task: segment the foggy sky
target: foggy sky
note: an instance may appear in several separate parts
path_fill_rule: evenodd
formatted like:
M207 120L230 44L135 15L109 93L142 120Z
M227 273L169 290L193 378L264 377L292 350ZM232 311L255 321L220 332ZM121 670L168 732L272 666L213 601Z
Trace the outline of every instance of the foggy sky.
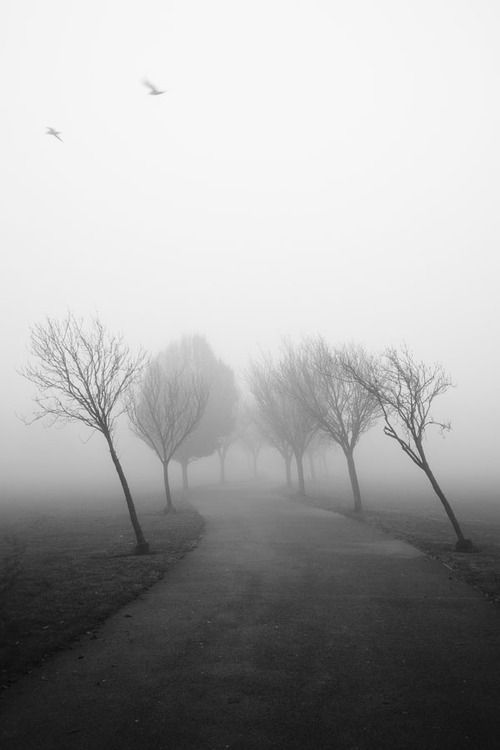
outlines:
M155 352L183 333L205 334L216 352L241 373L249 357L277 346L282 338L321 333L333 344L354 340L374 349L404 342L422 359L442 361L458 387L437 402L436 416L452 420L453 432L429 443L437 474L475 482L498 480L499 364L499 133L500 7L496 2L458 0L355 2L288 0L145 2L4 0L0 9L0 45L2 166L0 184L2 258L0 270L2 370L0 485L56 486L62 475L84 482L90 473L108 472L108 459L97 435L86 445L84 428L57 430L23 426L15 414L30 415L32 387L15 372L26 362L29 326L50 316L98 314L111 330L121 331L130 343ZM363 448L361 474L379 463L378 455L403 465L394 445L386 446L378 428ZM150 459L124 428L119 438L132 472L141 476ZM150 97L140 81L146 76L167 93ZM47 125L60 129L64 144L44 134Z

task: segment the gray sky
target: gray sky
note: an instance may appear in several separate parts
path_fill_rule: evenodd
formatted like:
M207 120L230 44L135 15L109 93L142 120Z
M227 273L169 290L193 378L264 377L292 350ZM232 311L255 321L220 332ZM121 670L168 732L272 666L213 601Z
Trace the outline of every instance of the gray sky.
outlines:
M183 332L205 333L218 354L239 369L260 348L274 348L282 337L322 333L334 344L353 339L375 349L405 341L421 358L442 361L459 387L441 401L439 416L451 417L455 432L436 444L437 460L448 475L498 478L499 268L499 134L500 5L492 0L349 1L273 0L94 1L4 0L0 12L0 45L2 170L0 174L2 342L2 477L31 468L42 482L53 478L61 459L83 477L98 450L81 444L74 431L49 433L38 426L27 430L14 415L29 412L31 387L15 373L25 360L29 325L50 316L99 314L109 328L121 331L131 343L156 351ZM167 93L152 98L140 82L146 76ZM44 134L48 125L61 131L64 144Z

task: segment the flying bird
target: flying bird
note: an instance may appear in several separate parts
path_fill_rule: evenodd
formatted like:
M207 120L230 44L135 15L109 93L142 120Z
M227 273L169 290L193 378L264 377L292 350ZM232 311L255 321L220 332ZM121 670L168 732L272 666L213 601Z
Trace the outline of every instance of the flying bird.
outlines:
M46 134L49 135L53 136L62 142L63 142L61 137L60 139L60 131L58 131L51 127L47 127L47 129Z
M160 90L149 81L147 79L143 79L143 83L149 90L149 95L157 96L165 93L165 91L161 90Z

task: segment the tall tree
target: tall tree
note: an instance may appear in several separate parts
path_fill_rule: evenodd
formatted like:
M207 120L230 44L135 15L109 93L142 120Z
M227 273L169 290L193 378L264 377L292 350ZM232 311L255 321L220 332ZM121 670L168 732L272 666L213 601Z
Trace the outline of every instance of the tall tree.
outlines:
M396 442L413 463L424 472L444 508L457 536L456 550L466 552L473 551L472 540L466 539L450 503L446 497L430 467L424 447L424 440L428 426L436 426L442 431L450 430L450 424L435 419L430 412L435 399L446 392L453 385L440 364L429 366L421 361L416 361L413 355L405 348L400 351L389 347L379 359L372 359L370 367L361 368L356 360L346 354L343 363L347 377L362 386L377 402L384 418L384 434Z
M314 421L318 429L331 438L342 450L346 459L353 495L355 513L362 510L361 493L354 458L354 451L363 433L371 427L378 415L378 403L374 396L353 379L346 379L343 374L342 365L342 353L337 350L332 350L322 338L306 341L299 349L288 345L283 367L286 376L283 382ZM361 348L349 347L350 357L362 368L367 356Z
M34 399L38 407L32 422L49 416L52 422L79 422L102 434L106 442L123 490L129 514L136 538L136 554L149 553L149 546L144 537L137 515L130 489L116 451L113 439L117 417L125 411L124 399L142 369L145 357L143 353L132 355L120 336L109 335L100 320L95 318L87 327L70 313L61 321L48 318L44 324L35 325L31 331L31 351L37 362L26 365L21 374L37 386L38 393Z
M165 513L174 510L169 480L169 464L173 456L188 436L195 429L203 415L208 400L209 388L198 370L192 368L192 363L186 356L186 349L178 343L173 343L165 351L150 362L136 390L131 392L127 407L130 423L133 431L156 455L162 464L166 500Z
M181 343L184 349L187 360L191 362L192 369L202 378L209 388L209 395L203 415L196 427L182 443L176 451L173 457L182 467L183 489L188 490L188 465L194 460L211 455L216 451L222 438L231 433L234 426L235 414L235 407L239 397L232 369L221 360L217 359L212 349L204 337L197 335L183 338Z
M264 431L272 445L277 448L285 460L287 483L290 483L290 452L295 458L297 468L298 488L300 494L305 495L305 484L303 462L304 454L316 430L315 422L303 407L301 402L291 395L291 389L283 384L283 379L287 377L287 367L280 362L275 365L269 357L263 357L260 362L251 363L248 375L249 387L254 397L259 418Z

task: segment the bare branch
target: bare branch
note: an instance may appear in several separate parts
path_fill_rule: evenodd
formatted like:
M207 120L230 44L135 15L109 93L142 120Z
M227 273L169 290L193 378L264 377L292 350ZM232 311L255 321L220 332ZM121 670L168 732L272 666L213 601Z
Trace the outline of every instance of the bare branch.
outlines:
M157 357L149 364L139 385L130 395L127 407L128 414L133 432L153 450L163 464L167 464L186 438L198 425L205 410L209 394L209 387L200 373L195 369L182 348L174 345Z
M122 485L131 521L137 540L136 552L141 555L150 551L141 528L127 481L113 443L113 431L117 417L123 412L126 395L140 373L145 360L143 351L133 356L121 338L108 334L101 322L96 318L86 327L70 313L61 321L49 318L42 324L35 325L31 331L31 348L34 361L26 366L21 374L36 386L37 392L34 400L37 405L33 421L48 418L51 423L79 422L101 433L106 439L112 460Z
M449 424L435 419L431 414L431 409L436 398L446 392L452 385L451 381L439 364L429 366L423 362L416 360L406 347L399 351L393 348L388 348L379 359L372 359L369 367L362 370L357 362L348 356L343 356L343 366L347 378L363 387L377 400L385 420L384 434L396 440L402 449L420 468L424 468L427 464L423 443L427 426L436 425L443 431L451 428Z
M63 321L48 318L44 324L36 324L31 331L31 348L35 361L29 364L20 373L38 388L34 400L37 406L32 422L48 417L51 423L79 421L88 427L108 435L112 433L116 419L124 409L123 400L128 390L137 377L144 363L145 355L141 352L133 356L120 337L108 335L99 319L94 319L87 330L71 313Z

